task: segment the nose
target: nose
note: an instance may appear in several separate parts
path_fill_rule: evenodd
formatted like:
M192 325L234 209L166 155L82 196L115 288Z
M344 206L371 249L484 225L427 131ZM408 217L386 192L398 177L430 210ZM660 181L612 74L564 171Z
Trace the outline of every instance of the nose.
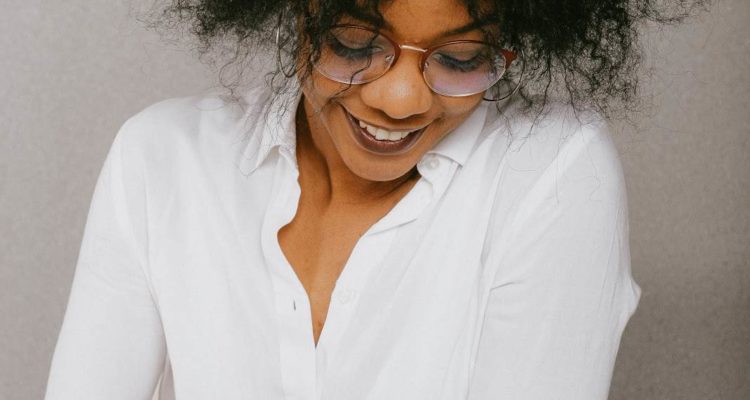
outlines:
M393 119L404 119L427 112L432 106L433 98L433 93L424 81L419 65L419 53L413 52L404 52L385 74L376 80L362 85L360 91L361 98L365 104L372 108L380 110Z

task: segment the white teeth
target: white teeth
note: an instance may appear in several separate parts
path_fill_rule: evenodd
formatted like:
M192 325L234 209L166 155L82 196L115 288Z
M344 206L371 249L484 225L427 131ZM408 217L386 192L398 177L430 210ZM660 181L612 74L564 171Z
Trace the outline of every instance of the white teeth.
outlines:
M391 131L381 128L371 126L363 122L364 121L359 121L359 126L367 131L370 135L374 137L378 140L397 141L403 139L411 133L416 131Z
M375 136L377 140L389 140L389 135L388 131L382 129L378 129L376 132ZM370 130L369 127L367 127L369 133Z

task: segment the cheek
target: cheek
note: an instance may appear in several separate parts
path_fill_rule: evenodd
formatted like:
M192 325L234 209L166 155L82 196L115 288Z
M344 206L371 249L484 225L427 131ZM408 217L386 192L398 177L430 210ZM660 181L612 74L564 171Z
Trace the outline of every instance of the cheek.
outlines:
M324 107L330 100L333 96L331 91L324 88L321 88L319 84L308 78L302 85L301 89L304 97L308 102L314 106L314 110L316 113L321 112Z
M465 97L447 97L441 96L440 104L443 110L443 114L448 118L465 118L481 103L484 93Z
M441 97L440 102L441 109L440 128L439 136L441 137L447 134L451 130L459 125L468 118L471 114L481 102L483 94L471 96L456 98Z
M313 70L312 74L304 80L301 87L304 95L315 106L317 111L321 110L334 99L342 97L351 92L352 88L348 88L347 85L332 81L322 76Z

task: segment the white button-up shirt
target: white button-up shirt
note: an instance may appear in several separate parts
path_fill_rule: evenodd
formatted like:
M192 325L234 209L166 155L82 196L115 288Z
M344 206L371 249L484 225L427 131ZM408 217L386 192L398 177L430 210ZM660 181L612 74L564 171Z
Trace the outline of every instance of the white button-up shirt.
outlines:
M296 159L294 114L300 94L274 102L268 89L253 89L238 103L216 96L199 96L158 102L128 120L118 133L97 181L66 313L52 362L46 400L149 400L160 381L161 398L241 400L582 400L606 398L621 334L641 295L630 273L626 195L619 158L603 123L580 124L564 107L537 123L511 110L501 116L492 104L481 104L469 118L423 157L417 166L422 177L405 197L359 239L336 283L318 346L314 344L309 299L279 245L276 233L294 217L300 194Z

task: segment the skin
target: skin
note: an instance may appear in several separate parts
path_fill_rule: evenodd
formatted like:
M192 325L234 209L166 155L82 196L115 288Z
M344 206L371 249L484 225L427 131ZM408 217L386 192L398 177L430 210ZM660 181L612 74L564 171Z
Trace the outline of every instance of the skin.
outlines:
M311 308L313 337L316 346L323 329L331 296L336 281L359 238L402 199L419 179L415 166L422 156L465 120L480 103L483 93L466 97L445 97L432 92L424 81L419 68L419 53L406 50L385 75L374 81L346 89L342 84L334 82L315 72L302 85L303 99L297 111L297 156L301 194L296 215L278 234L280 246L308 294ZM463 5L453 0L400 0L384 5L380 10L389 28L381 30L399 43L425 47L455 39L483 39L479 30L448 36L443 33L470 24L472 19ZM408 130L428 126L420 139L407 153L396 155L377 155L362 149L353 138L354 133L346 118L347 111L359 120L391 130ZM341 22L366 24L347 17Z

